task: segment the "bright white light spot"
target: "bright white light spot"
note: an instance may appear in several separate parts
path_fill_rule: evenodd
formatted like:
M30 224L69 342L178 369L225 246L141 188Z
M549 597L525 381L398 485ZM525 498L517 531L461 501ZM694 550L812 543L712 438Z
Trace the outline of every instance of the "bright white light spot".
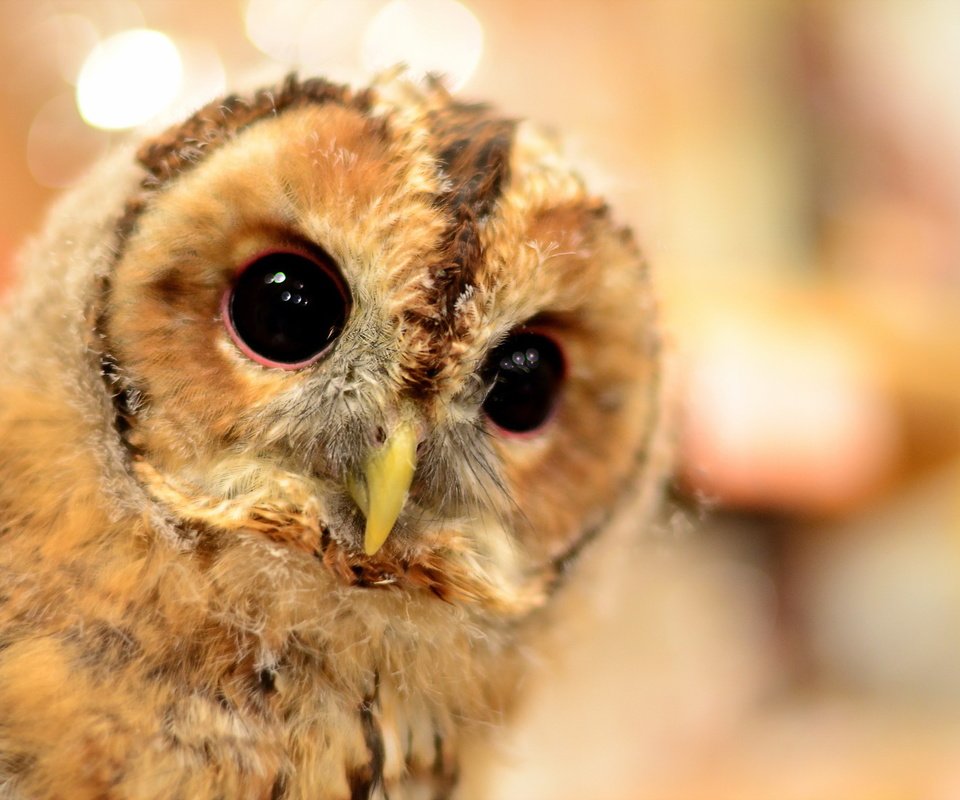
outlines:
M75 84L79 72L84 60L100 40L98 29L90 19L80 14L55 14L43 19L33 32L31 37L37 46L55 57L60 76L70 84Z
M73 184L83 173L106 149L109 137L102 132L92 129L80 119L71 92L53 98L44 105L34 119L28 132L26 158L28 169L38 184L48 187L61 188Z
M170 105L177 96L182 83L182 66L180 54L171 39L158 31L144 29L124 31L104 41L93 50L84 63L78 78L76 100L81 116L92 126L108 129L120 129L134 127L149 120Z
M370 77L361 69L360 58L361 43L366 29L375 13L383 3L376 0L317 0L299 31L297 67L305 74L320 75L329 79L347 82L361 82Z
M362 45L361 58L365 67L371 71L386 69L398 63L406 63L414 74L434 72L444 74L451 89L458 89L471 77L479 63L483 48L483 36L482 27L476 17L463 5L455 0L392 0L374 18L368 26Z
M244 17L247 35L251 42L264 53L286 65L293 66L298 59L299 37L307 18L316 4L316 0L248 0Z

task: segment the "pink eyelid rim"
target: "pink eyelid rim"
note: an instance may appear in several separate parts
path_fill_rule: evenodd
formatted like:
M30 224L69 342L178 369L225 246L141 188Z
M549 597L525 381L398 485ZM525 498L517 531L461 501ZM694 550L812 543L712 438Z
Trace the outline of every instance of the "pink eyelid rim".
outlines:
M262 251L245 261L235 270L232 282L225 290L221 298L220 313L223 323L233 342L242 353L256 363L266 367L290 371L298 370L317 362L334 346L335 340L331 342L319 352L307 359L292 363L278 362L265 358L254 351L244 343L234 325L230 311L230 302L236 281L252 264L272 255L294 255L305 259L313 263L327 274L336 284L349 310L351 302L342 277L338 272L327 267L319 259L302 249L294 248L275 248Z
M562 403L562 398L558 398L553 404L547 416L541 424L532 430L520 432L510 431L498 425L482 410L483 415L489 425L502 437L514 440L532 440L542 435L546 429L552 425L559 413L559 408ZM535 325L533 326L521 326L510 331L507 337L518 334L536 334L550 340L555 345L561 356L562 361L561 384L565 383L568 373L568 364L565 349L555 335L543 327Z

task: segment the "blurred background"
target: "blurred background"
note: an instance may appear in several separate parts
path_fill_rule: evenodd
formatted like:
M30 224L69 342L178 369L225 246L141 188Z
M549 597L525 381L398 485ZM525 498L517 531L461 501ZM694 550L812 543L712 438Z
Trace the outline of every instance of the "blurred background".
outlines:
M9 284L15 250L41 223L50 200L132 127L172 120L255 71L287 68L357 81L396 61L445 73L462 94L492 100L510 115L530 117L563 132L582 171L635 229L655 270L674 367L671 405L678 451L669 507L620 562L621 567L533 684L533 698L516 731L498 744L506 761L487 796L510 800L730 798L960 798L960 5L952 0L390 0L0 0L0 285Z

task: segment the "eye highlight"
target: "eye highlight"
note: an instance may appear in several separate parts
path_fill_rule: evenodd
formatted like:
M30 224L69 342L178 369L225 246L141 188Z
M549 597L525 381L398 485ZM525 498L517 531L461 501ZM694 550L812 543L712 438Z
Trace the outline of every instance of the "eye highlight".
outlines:
M520 434L533 433L549 420L556 405L565 378L565 362L562 351L554 339L542 333L528 330L520 330L512 334L489 354L482 370L482 375L490 387L482 407L487 416L498 428L509 433Z
M325 254L317 256L295 251L271 251L257 256L244 266L224 295L222 303L222 314L227 330L239 348L251 359L265 366L286 369L302 368L318 360L341 333L349 313L350 301L343 279L333 260Z

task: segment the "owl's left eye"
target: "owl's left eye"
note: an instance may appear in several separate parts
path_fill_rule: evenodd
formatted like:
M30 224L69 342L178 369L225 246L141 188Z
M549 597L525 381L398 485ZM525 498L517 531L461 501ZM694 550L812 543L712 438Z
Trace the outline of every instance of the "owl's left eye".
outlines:
M534 432L549 420L556 405L565 375L565 361L561 350L555 339L536 331L522 329L515 332L489 354L482 371L485 378L491 385L483 405L484 412L497 427L508 433L525 434Z
M332 259L295 252L275 252L263 253L244 266L223 299L223 317L228 331L240 349L249 357L266 366L295 370L314 362L325 352L343 329L349 309L349 300L344 283Z

